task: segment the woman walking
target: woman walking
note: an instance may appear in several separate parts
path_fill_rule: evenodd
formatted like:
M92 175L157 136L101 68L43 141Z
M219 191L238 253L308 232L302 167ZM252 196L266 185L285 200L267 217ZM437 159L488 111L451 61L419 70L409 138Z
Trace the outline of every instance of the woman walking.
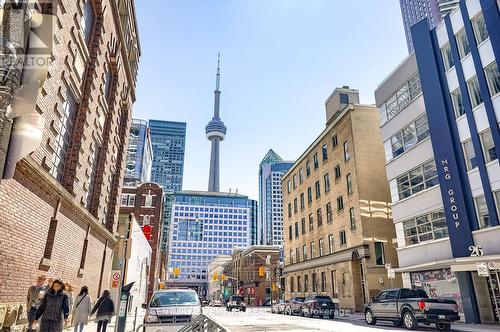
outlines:
M68 297L64 290L64 285L62 281L56 278L53 282L51 287L44 297L41 304L36 313L33 325L37 326L39 318L41 317L39 332L63 332L63 325L68 323L69 310Z
M114 308L114 304L111 298L109 290L104 290L102 295L97 302L91 312L92 316L97 311L95 322L96 321L98 325L97 328L97 332L106 332L107 324L110 322L111 318L114 314L115 309Z
M74 332L82 332L84 328L88 323L89 317L92 309L90 296L88 293L88 286L83 286L79 294L76 298L74 302L74 306L72 312L72 318L74 326Z

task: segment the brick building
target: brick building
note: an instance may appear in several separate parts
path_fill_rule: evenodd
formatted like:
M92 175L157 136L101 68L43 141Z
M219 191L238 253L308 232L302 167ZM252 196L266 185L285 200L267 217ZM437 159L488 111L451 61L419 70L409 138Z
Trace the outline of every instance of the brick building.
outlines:
M121 195L120 216L127 216L133 214L150 245L152 250L151 262L148 277L148 298L150 298L154 290L158 288L159 280L165 280L166 260L161 250L162 229L163 217L163 188L155 183L148 182L135 187L123 187Z
M375 107L358 104L358 91L344 87L335 90L326 102L326 127L283 177L283 196L285 243L285 265L284 270L286 297L316 294L329 295L339 302L340 308L361 311L364 304L381 289L400 285L400 279L392 283L387 279L386 262L397 267L397 258L393 243L395 235L391 217L389 187L386 182L384 151L378 126L379 114Z
M135 89L140 52L133 0L62 0L53 2L55 13L52 46L52 60L49 65L47 78L39 92L35 109L44 117L45 125L41 143L35 151L17 163L14 178L0 181L0 309L9 303L11 312L25 303L27 289L39 274L59 277L79 287L85 285L89 286L91 296L95 299L102 289L108 288L113 251L116 241L114 235L118 213L120 189L124 171L124 157L131 118L132 105L135 100Z

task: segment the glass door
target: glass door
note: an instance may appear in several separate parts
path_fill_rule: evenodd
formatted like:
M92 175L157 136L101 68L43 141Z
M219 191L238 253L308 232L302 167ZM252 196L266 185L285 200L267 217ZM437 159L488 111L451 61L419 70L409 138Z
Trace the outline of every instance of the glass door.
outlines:
M498 269L494 270L490 271L489 281L489 285L490 297L495 316L495 320L500 323L500 274Z

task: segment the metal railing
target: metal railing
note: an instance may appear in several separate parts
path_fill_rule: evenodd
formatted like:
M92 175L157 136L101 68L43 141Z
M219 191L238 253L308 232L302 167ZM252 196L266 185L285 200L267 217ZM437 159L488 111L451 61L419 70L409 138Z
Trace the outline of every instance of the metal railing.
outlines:
M193 320L179 330L177 332L227 332L227 330L205 315L201 314ZM142 324L137 327L136 332L142 332L144 328L145 332L156 332L171 331L172 324L167 324L157 323L155 324Z

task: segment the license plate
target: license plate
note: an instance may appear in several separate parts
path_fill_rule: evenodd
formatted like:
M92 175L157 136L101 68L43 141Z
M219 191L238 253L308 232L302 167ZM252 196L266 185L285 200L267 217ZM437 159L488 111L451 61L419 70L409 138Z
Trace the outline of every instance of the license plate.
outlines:
M439 319L444 319L447 317L444 315L439 315Z
M322 304L323 307L326 307L328 305L326 304Z

